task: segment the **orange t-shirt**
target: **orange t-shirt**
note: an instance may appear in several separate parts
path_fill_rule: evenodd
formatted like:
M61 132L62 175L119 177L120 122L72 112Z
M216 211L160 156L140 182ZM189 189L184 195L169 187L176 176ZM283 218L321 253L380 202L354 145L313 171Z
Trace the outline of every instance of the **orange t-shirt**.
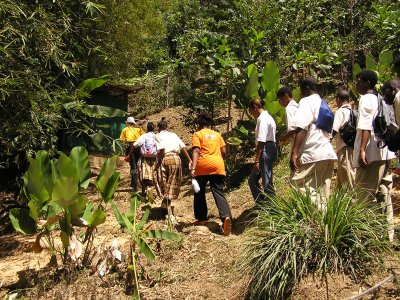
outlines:
M221 175L226 175L225 170L224 161L221 152L221 148L225 146L225 143L221 135L217 132L206 128L199 131L195 132L192 137L192 141L193 147L197 147L200 149L199 158L196 167L195 171L195 175L210 175L214 174Z

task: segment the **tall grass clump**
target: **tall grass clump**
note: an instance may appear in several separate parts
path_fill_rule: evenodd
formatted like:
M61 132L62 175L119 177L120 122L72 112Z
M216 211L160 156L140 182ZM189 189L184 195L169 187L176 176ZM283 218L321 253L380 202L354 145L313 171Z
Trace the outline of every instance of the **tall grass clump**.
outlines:
M251 275L250 292L253 299L268 299L287 298L291 293L294 286L307 274L315 274L323 280L327 278L327 274L342 272L350 275L356 279L366 275L372 269L381 265L383 254L391 250L388 238L388 227L385 216L376 208L365 202L356 202L354 193L343 189L334 192L327 202L326 209L322 211L312 204L309 194L304 194L294 190L286 196L269 199L265 205L259 208L259 214L255 221L255 227L247 232L247 240L240 265Z

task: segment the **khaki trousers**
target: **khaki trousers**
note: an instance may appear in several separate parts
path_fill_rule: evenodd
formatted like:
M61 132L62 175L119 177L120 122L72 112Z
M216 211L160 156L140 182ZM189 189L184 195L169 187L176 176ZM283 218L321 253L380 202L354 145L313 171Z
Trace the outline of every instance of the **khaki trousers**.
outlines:
M291 179L291 184L298 190L304 193L310 192L312 202L317 205L320 210L324 209L326 205L326 198L328 198L330 194L331 180L333 172L334 160L324 160L312 163L304 164L300 166L299 170L294 173Z
M343 185L347 184L351 187L354 187L355 179L355 170L352 165L353 153L353 149L348 147L343 147L337 154L338 158L337 181L337 185L339 188Z
M366 168L356 168L356 174L355 178L356 186L358 189L358 199L363 200L367 199L373 203L379 203L386 215L389 227L388 233L390 241L393 241L394 233L393 207L391 197L391 192L393 185L392 175L388 166L389 162L385 160L386 161L376 161L369 163Z

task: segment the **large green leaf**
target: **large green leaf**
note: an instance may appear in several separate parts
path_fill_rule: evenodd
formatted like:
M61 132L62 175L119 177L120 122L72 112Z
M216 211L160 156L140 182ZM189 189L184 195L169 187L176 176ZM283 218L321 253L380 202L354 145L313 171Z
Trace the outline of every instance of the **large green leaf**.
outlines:
M118 157L116 155L110 158L107 158L102 167L98 176L96 180L96 185L100 193L104 193L106 190L109 179L115 174L116 170L116 162Z
M375 61L373 56L371 54L367 54L365 55L366 63L366 68L371 70L374 71L378 71L377 65Z
M31 218L29 211L29 210L21 208L14 208L10 210L9 215L12 224L15 229L20 232L24 234L32 234L36 232L36 224L35 220Z
M88 135L88 136L93 144L98 148L101 149L108 149L112 146L111 145L112 138L111 138L100 131L96 132L96 133Z
M136 242L139 246L140 252L146 256L146 258L150 260L150 261L154 261L156 257L154 253L150 247L145 240L139 237L137 237L136 240Z
M261 84L265 91L269 92L274 91L274 92L278 90L279 88L280 82L279 69L276 63L272 61L268 61L262 71L262 77Z
M90 78L85 80L78 86L79 90L83 92L88 94L95 89L102 86L103 85L108 81L109 81L109 77L108 75L104 75L104 76L96 78Z
M265 105L265 107L269 113L273 116L275 116L282 108L278 101L267 101Z
M39 219L39 215L42 209L42 204L43 202L37 199L33 196L32 196L30 201L28 202L29 212L30 216L36 221Z
M120 177L120 173L116 172L109 178L109 179L107 182L105 187L103 191L100 191L103 199L106 203L112 199L113 199L115 191L119 182Z
M111 202L111 207L116 218L118 223L122 228L126 228L126 223L125 225L124 219L121 214L119 210L114 201Z
M28 170L24 176L24 188L26 195L29 199L33 198L33 197L41 202L47 201L49 198L49 194L45 186L45 182L42 170L42 161L39 159L31 159L30 164Z
M388 66L392 64L393 62L393 52L392 50L388 50L380 53L379 58L379 68L380 70L382 66Z
M56 180L53 190L52 197L52 201L56 202L57 203L65 209L69 207L75 200L78 194L78 182L77 178L69 177L61 177Z
M71 215L72 218L75 218L80 216L84 211L89 200L88 200L87 196L83 195L78 195L75 199L75 201L71 204L69 208Z
M236 137L231 137L227 139L227 143L230 145L236 146L240 146L241 145L243 141L240 139Z
M91 172L88 152L87 152L85 148L81 147L74 147L71 151L70 156L69 156L73 163L78 173L80 187L84 188L84 189L88 187Z
M72 178L77 182L79 182L78 170L76 168L73 161L67 156L63 153L61 152L59 158L56 163L56 167L58 171L60 177L67 177Z
M144 234L145 236L150 238L166 240L179 241L182 237L178 234L168 231L158 230L160 229L156 229L154 230L150 230L145 232Z
M92 217L92 212L94 205L92 202L90 202L86 205L85 210L82 216L83 221L84 220L88 223L90 219L91 215Z
M257 67L253 64L248 66L248 76L249 78L246 86L245 93L245 97L248 99L252 99L258 97L258 74Z
M353 67L352 73L353 79L353 81L356 81L356 77L361 70L362 70L359 64L356 63Z
M105 211L99 208L93 214L89 220L88 224L89 228L94 228L101 224L105 222L106 218L106 214Z
M297 101L298 102L301 98L301 92L299 87L296 87L296 88L292 90L292 93L293 99Z
M125 117L127 113L127 112L124 111L120 109L105 106L97 105L88 105L86 109L90 111L90 113L95 114L97 118L102 117L108 117L106 118L115 117Z

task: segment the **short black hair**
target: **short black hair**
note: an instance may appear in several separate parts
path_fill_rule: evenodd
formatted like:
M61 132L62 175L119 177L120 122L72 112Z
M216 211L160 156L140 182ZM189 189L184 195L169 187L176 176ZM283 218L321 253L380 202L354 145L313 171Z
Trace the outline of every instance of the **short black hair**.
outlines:
M396 89L400 89L400 80L394 79L392 79L384 83L382 87L381 88L382 93L383 91L388 89L393 90L393 88Z
M159 129L162 130L166 130L168 128L168 124L165 117L162 117L161 121L157 122L159 123L157 124Z
M309 77L305 77L300 83L300 89L303 90L308 89L314 92L318 92L318 88L319 84L317 80L313 78Z
M376 73L376 72L373 71L368 69L365 69L361 71L356 75L356 78L360 78L361 79L365 82L369 81L371 89L372 88L374 88L378 81L378 77Z
M196 122L200 127L203 127L212 125L213 121L212 117L206 112L203 112L198 115Z
M337 98L342 101L349 101L350 99L350 94L346 89L342 89L338 91L336 95Z
M291 89L290 89L287 87L281 87L277 92L277 97L283 97L286 93L291 99L292 97L292 93Z
M147 127L147 132L153 132L154 130L154 123L152 122L148 122Z
M248 106L248 107L253 109L256 108L263 108L265 104L264 100L260 99L255 99L251 100Z

